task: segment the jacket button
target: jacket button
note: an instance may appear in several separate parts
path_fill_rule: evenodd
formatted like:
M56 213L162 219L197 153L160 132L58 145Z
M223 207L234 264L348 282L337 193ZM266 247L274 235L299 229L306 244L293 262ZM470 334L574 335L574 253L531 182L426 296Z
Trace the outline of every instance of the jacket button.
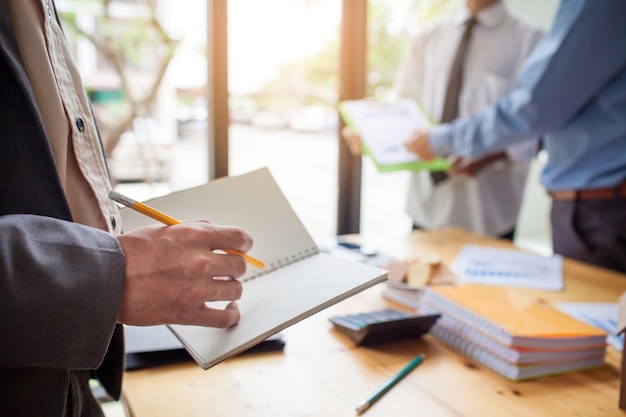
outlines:
M84 122L81 117L77 118L76 117L75 123L77 127L80 132L83 132L85 128Z

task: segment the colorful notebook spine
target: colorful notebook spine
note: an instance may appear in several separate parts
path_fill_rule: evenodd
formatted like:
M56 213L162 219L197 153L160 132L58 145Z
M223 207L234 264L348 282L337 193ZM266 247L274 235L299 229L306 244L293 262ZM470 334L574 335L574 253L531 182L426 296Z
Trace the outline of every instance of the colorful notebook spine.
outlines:
M430 332L443 343L511 380L518 381L601 366L606 352L606 335L603 331L577 321L555 309L526 298L506 287L461 285L444 288L425 288L420 303L419 312L425 314L439 313L443 316L432 328Z
M435 337L454 350L478 362L505 377L513 381L521 381L563 373L577 371L602 366L604 363L604 354L570 361L546 363L536 363L521 365L517 365L507 361L462 336L451 331L440 325L436 324L430 331Z

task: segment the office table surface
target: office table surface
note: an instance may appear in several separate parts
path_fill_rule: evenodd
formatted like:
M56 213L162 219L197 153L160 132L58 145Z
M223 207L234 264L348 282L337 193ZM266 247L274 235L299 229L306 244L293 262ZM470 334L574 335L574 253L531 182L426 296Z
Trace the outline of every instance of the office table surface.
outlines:
M375 391L420 353L425 353L426 360L365 412L364 416L435 416L439 417L480 416L624 416L618 405L621 354L611 348L607 349L606 364L599 368L522 382L512 382L471 360L452 351L427 334L424 338L383 344L372 347L355 347L346 337L334 330L328 319L331 315L373 310L390 306L399 307L381 296L385 284L380 284L333 306L283 331L286 342L285 351L248 354L229 359L205 371L192 362L127 372L124 377L123 396L134 417L182 416L319 417L355 416L355 406ZM626 287L626 276L567 259L564 263L565 290L561 292L521 291L549 303L561 301L615 302ZM448 265L464 243L510 248L510 242L479 236L455 228L434 232L414 232L405 239L385 240L363 238L364 242L399 259L408 258L422 251L438 252Z

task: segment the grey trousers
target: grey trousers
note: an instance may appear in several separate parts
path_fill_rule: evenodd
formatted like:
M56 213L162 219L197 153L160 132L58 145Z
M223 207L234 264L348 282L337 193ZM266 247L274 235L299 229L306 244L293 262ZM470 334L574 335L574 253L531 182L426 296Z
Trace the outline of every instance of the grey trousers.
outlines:
M553 200L551 212L552 237L554 253L621 272L626 274L626 199L615 198L615 199L581 200Z

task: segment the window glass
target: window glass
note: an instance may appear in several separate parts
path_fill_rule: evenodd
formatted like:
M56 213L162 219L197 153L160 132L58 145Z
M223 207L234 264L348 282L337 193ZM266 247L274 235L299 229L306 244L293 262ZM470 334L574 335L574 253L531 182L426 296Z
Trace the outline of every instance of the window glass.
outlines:
M228 0L228 43L230 108L229 151L229 171L234 175L267 166L312 237L319 241L335 234L337 202L337 140L338 118L335 108L337 101L339 29L341 13L341 2L336 0Z
M176 0L146 1L99 0L87 1L57 0L58 6L98 119L116 189L140 201L207 182L209 169L207 95L206 0L185 0L185 8ZM335 0L228 0L229 134L229 174L236 175L261 167L268 167L297 213L313 237L319 241L336 234L338 129L337 102L340 31L342 2ZM420 25L458 6L462 0L368 0L368 95L384 97L390 88L398 65L412 35ZM404 210L408 174L404 172L380 174L365 157L363 167L361 232L377 234L406 233L411 226Z
M144 0L105 0L82 1L58 0L57 4L67 37L73 50L85 86L92 101L115 188L135 199L142 200L204 183L208 180L207 119L205 84L207 78L206 41L206 0L185 0L185 8L173 0L148 1Z

